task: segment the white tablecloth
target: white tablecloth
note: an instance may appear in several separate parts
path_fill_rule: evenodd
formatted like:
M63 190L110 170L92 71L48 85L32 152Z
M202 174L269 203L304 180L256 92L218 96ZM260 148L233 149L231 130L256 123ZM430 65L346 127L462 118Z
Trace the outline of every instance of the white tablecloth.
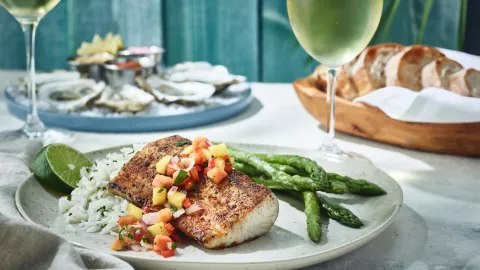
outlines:
M404 205L395 221L386 231L373 241L358 250L337 259L308 268L311 269L431 269L480 269L480 159L459 157L427 153L404 149L343 134L338 134L338 143L342 148L365 156L399 182L404 192ZM253 83L254 102L246 112L233 119L204 127L168 132L132 134L102 134L78 132L73 147L83 151L89 151L101 148L140 141L148 141L174 134L192 137L202 135L218 141L232 141L289 146L303 148L315 148L320 146L324 133L319 129L317 123L303 108L290 84L273 84ZM9 115L2 96L0 100L0 131L21 126L22 122ZM0 72L0 90L9 81L19 73Z

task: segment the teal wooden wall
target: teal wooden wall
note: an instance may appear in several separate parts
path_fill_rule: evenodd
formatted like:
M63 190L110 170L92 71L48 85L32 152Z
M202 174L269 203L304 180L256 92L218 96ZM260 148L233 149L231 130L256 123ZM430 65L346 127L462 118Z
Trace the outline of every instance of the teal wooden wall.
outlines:
M289 25L286 9L286 1L281 0L93 0L62 0L60 4L41 21L37 35L37 68L43 70L67 68L65 60L68 56L73 54L82 41L91 39L95 32L103 35L110 31L122 34L127 45L154 45L163 46L167 51L165 62L169 65L188 60L194 61L203 60L227 66L232 72L248 76L251 81L288 82L306 75L314 68L315 62L305 65L306 53L300 48L295 48L295 40ZM459 8L459 0L435 0L426 32L425 44L452 49L456 48ZM4 9L0 8L0 69L25 69L25 57L23 36L19 25ZM393 27L389 40L405 44L413 44L423 10L424 0L402 0ZM475 12L469 11L469 23L467 27L467 43L465 47L468 51L478 54L480 41L475 25L480 19L475 18Z

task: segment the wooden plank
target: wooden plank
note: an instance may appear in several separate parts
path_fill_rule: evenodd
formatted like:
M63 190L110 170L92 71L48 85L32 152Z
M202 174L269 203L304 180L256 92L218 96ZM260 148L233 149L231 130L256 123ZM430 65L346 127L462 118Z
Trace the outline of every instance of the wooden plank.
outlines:
M153 45L162 46L162 0L144 0L140 1L122 0L103 0L101 1L73 1L73 14L70 14L70 18L73 22L72 31L74 31L73 42L75 50L84 41L90 41L95 34L100 34L102 37L109 32L121 34L127 46L148 45Z
M166 58L166 63L171 65L183 61L208 61L212 63L225 65L231 72L247 76L251 80L258 80L259 67L258 10L258 0L240 1L228 0L166 0L165 24Z
M270 0L264 0L262 10L262 63L262 80L268 82L290 82L296 79L303 77L312 72L316 63L305 66L304 63L307 58L306 52L300 47L295 48L296 40L289 23L286 6L286 1Z

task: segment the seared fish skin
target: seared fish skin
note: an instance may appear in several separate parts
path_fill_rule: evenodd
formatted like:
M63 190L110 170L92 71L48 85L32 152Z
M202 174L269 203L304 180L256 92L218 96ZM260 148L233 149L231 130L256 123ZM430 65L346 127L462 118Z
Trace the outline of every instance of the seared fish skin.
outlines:
M133 158L126 164L122 168L118 174L107 186L107 191L126 199L133 204L141 208L145 206L150 208L152 205L152 182L156 174L155 164L165 155L179 155L185 146L176 146L177 143L185 140L190 141L186 138L177 135L158 140L148 144L135 154Z
M215 249L219 249L240 244L246 241L254 239L268 232L273 225L277 217L279 209L278 200L270 189L264 186L256 184L247 175L232 169L232 173L218 185L207 179L201 180L198 184L194 192L189 193L189 198L202 206L204 210L198 214L188 215L183 215L173 221L172 225L187 235L194 239L200 244L208 248Z
M200 204L204 210L190 215L183 215L171 222L173 226L205 247L213 249L219 249L237 245L256 238L268 232L273 225L278 215L279 207L277 198L269 188L255 183L246 175L236 170L232 171L219 185L210 180L202 178L197 184L194 191L189 192L188 197L192 202ZM138 207L149 207L155 209L152 205L152 182L156 174L155 164L165 155L179 155L187 145L175 146L179 142L189 140L180 136L171 136L148 144L127 163L123 167L119 173L106 187L109 192L126 199Z

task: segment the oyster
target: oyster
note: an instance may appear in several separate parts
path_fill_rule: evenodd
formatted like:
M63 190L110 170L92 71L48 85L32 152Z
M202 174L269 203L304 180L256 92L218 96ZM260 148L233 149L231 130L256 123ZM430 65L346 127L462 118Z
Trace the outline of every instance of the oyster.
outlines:
M111 87L107 86L101 95L99 99L95 101L95 105L107 107L113 111L118 112L138 112L144 110L148 106L154 101L154 97L150 94L141 89L131 85L125 84L119 89L115 89Z
M241 83L246 81L246 76L233 75L229 73L228 69L224 66L218 65L214 66L209 63L205 62L184 62L186 63L181 63L174 66L167 72L165 77L170 81L177 82L198 82L210 84L214 86L217 91L220 91L233 84Z
M90 101L99 96L105 87L105 83L101 82L97 83L93 80L87 79L77 79L79 80L66 81L62 81L43 84L39 89L38 98L42 102L48 103L53 109L64 112L69 112L77 110L88 105Z
M37 88L44 84L49 83L65 81L77 80L81 77L79 72L72 71L68 71L58 70L60 71L56 71L49 73L37 73L35 76L35 83L37 87ZM28 76L24 76L26 77L22 78L18 87L23 89L27 89L27 86L29 78Z
M188 82L178 83L164 80L160 78L155 76L151 76L144 82L139 82L137 78L138 83L142 86L149 92L160 102L175 102L179 101L192 102L200 102L212 97L215 92L215 87L209 84L202 83L196 82Z

